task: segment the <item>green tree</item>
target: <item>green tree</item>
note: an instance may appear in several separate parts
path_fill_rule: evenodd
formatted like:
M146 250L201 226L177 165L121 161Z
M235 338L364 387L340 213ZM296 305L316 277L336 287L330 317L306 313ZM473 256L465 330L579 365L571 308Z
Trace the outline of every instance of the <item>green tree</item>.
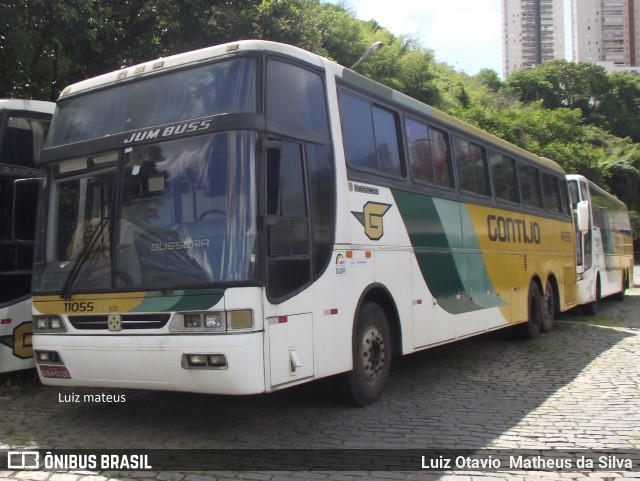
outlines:
M519 70L508 76L505 82L506 91L515 94L520 101L527 103L541 100L546 108L552 109L561 108L580 109L586 123L602 125L601 111L603 107L603 102L612 88L607 74L604 68L591 63L573 63L565 61L555 61L542 64L531 70Z
M474 77L475 80L486 87L491 91L496 93L500 91L503 86L503 82L501 81L497 72L491 69L486 68L480 70Z
M630 137L636 142L640 142L640 76L634 73L622 72L615 72L609 75L611 88L606 98L603 115L604 115L604 123L610 132L619 137Z

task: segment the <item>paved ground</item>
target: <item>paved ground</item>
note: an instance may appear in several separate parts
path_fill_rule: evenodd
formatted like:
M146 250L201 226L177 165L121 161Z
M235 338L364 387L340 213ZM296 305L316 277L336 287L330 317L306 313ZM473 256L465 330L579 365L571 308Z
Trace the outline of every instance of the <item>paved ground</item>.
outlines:
M556 453L562 463L571 458L572 468L559 471L512 470L508 463L493 471L451 469L441 472L377 470L376 462L359 470L293 471L134 471L0 471L0 480L75 481L139 480L176 481L213 481L219 479L246 479L272 481L323 479L339 481L373 479L438 479L447 481L548 479L605 480L640 477L640 289L632 289L624 302L604 301L599 314L589 319L577 313L561 316L553 332L533 341L515 341L505 334L495 333L395 360L386 394L376 405L360 410L337 404L327 383L320 382L268 395L234 398L186 394L58 389L11 377L0 388L0 449L38 448L49 449L171 449L175 448L308 449L368 450L364 454L388 456L389 451L375 452L371 449L395 449L413 456L434 449L508 449L507 453L539 455L548 458ZM594 470L575 468L576 449L608 449L606 467ZM89 394L125 395L125 403L65 402ZM633 468L608 463L612 457L614 463L633 462ZM336 451L355 455L364 451Z

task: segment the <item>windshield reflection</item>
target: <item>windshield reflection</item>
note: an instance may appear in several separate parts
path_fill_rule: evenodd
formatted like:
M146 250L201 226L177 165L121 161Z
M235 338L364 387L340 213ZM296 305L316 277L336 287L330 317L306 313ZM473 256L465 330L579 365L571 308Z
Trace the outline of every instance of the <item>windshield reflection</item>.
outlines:
M255 280L257 272L255 152L256 134L248 131L233 131L154 144L127 150L123 158L124 168L118 171L115 164L94 166L93 159L82 159L86 165L85 173L70 177L64 172L58 174L51 191L46 261L37 263L36 287L43 291L60 290L80 256L85 256L70 291L86 291L115 288L175 288L209 286L213 284ZM111 218L110 227L95 235L95 226L113 212L119 212L117 221ZM117 171L122 178L122 182L115 182Z

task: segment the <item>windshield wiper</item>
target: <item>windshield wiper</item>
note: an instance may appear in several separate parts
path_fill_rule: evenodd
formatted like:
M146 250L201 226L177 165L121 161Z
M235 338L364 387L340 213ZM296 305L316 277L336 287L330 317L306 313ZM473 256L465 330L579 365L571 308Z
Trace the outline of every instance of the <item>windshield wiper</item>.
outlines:
M60 291L60 297L63 299L71 299L70 291L79 274L82 267L88 258L94 247L100 238L106 227L109 223L109 218L102 218L93 232L88 242L84 245L83 249L73 265Z

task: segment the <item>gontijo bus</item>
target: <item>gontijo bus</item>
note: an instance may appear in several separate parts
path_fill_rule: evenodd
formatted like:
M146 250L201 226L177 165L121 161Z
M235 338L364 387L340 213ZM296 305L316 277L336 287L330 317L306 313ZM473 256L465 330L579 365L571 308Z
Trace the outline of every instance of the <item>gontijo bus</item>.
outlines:
M572 206L576 213L577 240L577 253L578 301L586 315L594 315L597 311L600 299L611 295L622 301L633 276L633 240L629 215L626 205L621 201L581 175L567 175Z
M0 99L0 372L5 372L35 367L32 348L31 278L33 261L34 234L38 189L34 179L38 174L35 162L44 142L55 105L50 102L10 99Z
M350 403L367 404L379 398L393 357L487 331L520 324L530 337L551 328L554 313L576 304L575 240L564 172L556 163L533 155L325 59L294 47L265 41L241 41L156 60L78 83L62 91L41 161L46 177L34 286L36 358L42 382L53 385L134 388L232 394L268 392L334 374L339 391Z

